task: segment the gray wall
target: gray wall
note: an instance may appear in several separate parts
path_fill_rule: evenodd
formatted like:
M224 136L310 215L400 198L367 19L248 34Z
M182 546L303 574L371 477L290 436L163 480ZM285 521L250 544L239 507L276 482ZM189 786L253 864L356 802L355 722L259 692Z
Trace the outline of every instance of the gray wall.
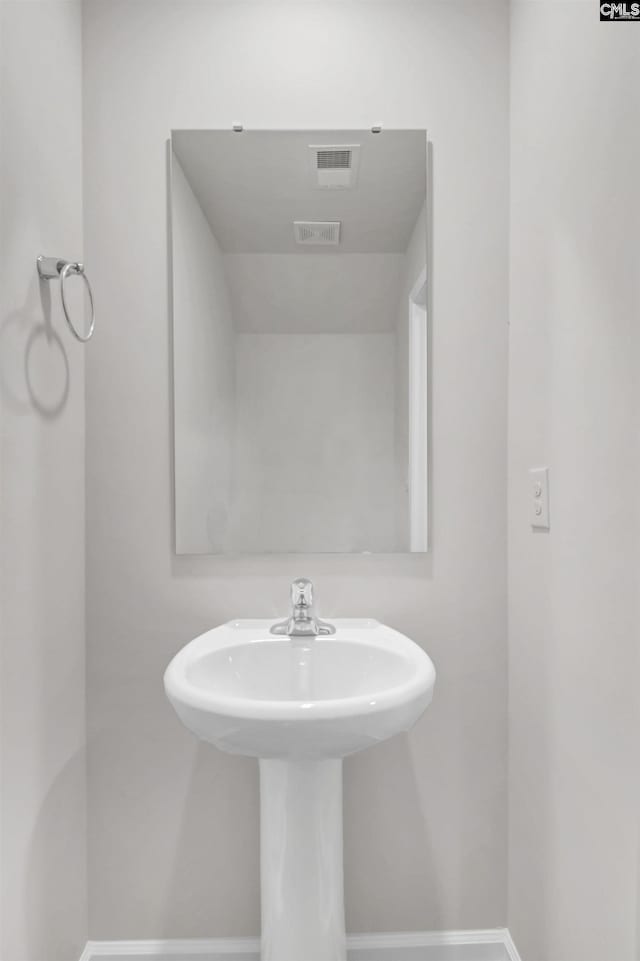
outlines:
M95 938L252 934L259 925L257 771L255 763L218 754L183 731L163 698L161 673L172 654L195 634L232 616L282 615L291 577L302 572L316 580L322 615L375 616L416 638L432 655L440 672L435 702L414 732L346 763L346 878L348 925L351 930L485 927L506 922L506 543L505 504L508 112L508 9L505 1L242 3L87 0L84 18L84 108L87 260L91 261L102 319L99 342L87 356L87 441L90 933ZM433 552L427 557L188 558L172 556L169 321L167 316L166 141L170 128L228 127L239 120L249 127L363 127L382 121L390 127L427 127L434 145L433 432Z
M219 551L226 538L232 495L236 396L234 319L226 280L222 253L179 162L174 153L171 161L172 199L171 222L172 246L172 301L176 322L172 325L175 446L175 474L176 550L181 553Z
M637 27L600 24L593 4L540 2L513 4L511 93L512 167L509 466L510 866L509 924L524 961L629 961L635 957L638 813L638 609L637 605L638 485L638 320L640 305L637 262L640 221L638 178L640 166L640 63ZM529 467L551 467L551 533L534 535L529 528Z
M355 333L391 332L394 326L394 311L404 260L404 253L314 253L304 249L301 253L285 254L253 253L225 254L224 265L233 305L235 327L238 331L260 333Z
M67 330L60 308L58 289L40 289L34 260L39 253L82 258L81 61L80 5L77 1L0 2L0 513L0 640L1 887L0 902L2 929L0 955L4 961L73 961L85 946L87 922L85 824L84 442L84 351Z
M234 467L234 485L228 549L248 553L315 550L319 552L397 551L394 503L394 400L395 334L388 332L349 334L313 333L239 333L236 338L237 412Z

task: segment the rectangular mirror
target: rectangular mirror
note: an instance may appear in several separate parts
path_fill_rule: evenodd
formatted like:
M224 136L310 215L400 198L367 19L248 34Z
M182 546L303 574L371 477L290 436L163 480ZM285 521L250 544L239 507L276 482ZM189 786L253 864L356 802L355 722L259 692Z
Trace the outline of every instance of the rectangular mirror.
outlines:
M170 184L172 260L176 552L181 553L421 552L427 550L427 214L426 205L427 131L180 131L172 132Z

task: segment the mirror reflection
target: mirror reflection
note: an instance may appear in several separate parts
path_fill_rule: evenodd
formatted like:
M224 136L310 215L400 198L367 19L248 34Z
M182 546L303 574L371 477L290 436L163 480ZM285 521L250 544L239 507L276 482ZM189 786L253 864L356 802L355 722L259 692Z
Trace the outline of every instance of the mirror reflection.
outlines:
M171 228L172 232L176 547L177 553L398 552L427 550L427 469L426 131L341 131L298 132L173 131L171 141Z

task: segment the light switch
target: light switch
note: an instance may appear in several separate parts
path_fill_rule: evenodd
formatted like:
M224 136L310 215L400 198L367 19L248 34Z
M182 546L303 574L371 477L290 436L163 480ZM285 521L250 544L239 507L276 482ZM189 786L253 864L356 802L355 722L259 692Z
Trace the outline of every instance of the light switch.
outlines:
M532 528L547 530L550 528L549 514L549 472L548 468L536 468L529 471L530 481L530 520Z

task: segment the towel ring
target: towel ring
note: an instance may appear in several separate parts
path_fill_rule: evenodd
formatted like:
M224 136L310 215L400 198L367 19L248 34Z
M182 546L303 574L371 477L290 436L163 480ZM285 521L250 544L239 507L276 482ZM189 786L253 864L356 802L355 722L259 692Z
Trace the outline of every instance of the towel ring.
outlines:
M59 276L62 307L66 321L71 332L78 341L85 343L89 341L94 333L95 323L95 311L92 290L82 263L65 261L58 258L39 256L37 260L38 273L41 279L50 280ZM65 294L65 281L70 273L79 276L83 279L88 294L91 311L91 318L88 331L85 336L79 332L71 319Z

